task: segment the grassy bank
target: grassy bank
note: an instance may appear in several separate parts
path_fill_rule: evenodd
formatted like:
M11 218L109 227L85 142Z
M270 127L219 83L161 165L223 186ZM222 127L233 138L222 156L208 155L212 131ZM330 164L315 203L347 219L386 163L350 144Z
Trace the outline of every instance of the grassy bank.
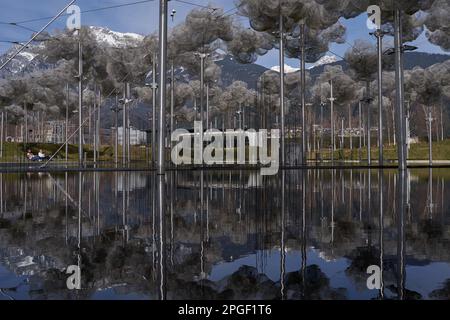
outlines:
M0 162L26 162L26 150L29 149L36 155L41 148L48 157L52 155L62 146L58 144L52 144L30 143L28 144L4 142L3 147L3 155L0 159ZM433 160L450 160L450 140L446 140L441 142L433 142ZM409 160L421 160L426 161L428 158L428 143L420 143L411 145L409 156ZM352 151L348 148L341 150L336 150L334 157L335 160L359 160L359 151L357 145ZM132 146L131 151L131 156L132 160L148 160L151 153L151 148L142 146ZM100 153L99 160L104 161L114 161L114 147L105 145L100 147ZM384 159L394 161L397 159L397 153L396 146L387 144L384 148ZM69 161L78 161L78 145L69 145L68 154ZM94 156L92 145L85 145L84 149L84 153L87 160L93 160ZM65 147L63 147L55 157L54 160L65 160ZM372 148L371 153L371 158L376 161L378 158L379 148ZM321 155L323 159L331 159L331 152L324 149ZM361 154L363 160L367 159L367 148L363 147ZM314 160L316 155L310 152L309 159ZM122 149L119 145L119 160L122 156Z
M445 140L441 142L433 142L433 149L432 151L434 160L450 160L450 140ZM409 160L428 160L428 143L421 142L421 143L411 145L409 152ZM337 160L359 160L359 151L357 146L351 150L347 148L343 150L336 150L334 157ZM393 145L385 145L383 153L385 161L393 161L397 160L397 147ZM371 159L377 161L379 154L379 147L371 148ZM322 153L322 159L331 159L331 152L327 150ZM362 147L362 159L367 159L367 147ZM315 159L315 155L311 153L309 159Z

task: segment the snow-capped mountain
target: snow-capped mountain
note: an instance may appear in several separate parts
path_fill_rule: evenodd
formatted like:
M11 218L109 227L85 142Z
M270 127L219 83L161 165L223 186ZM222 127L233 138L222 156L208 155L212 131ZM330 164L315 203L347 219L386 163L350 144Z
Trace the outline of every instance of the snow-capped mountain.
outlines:
M38 48L44 44L30 44L27 48L14 58L6 68L0 72L0 79L13 75L19 74L21 72L31 72L37 69L45 69L48 67L40 59L36 59ZM122 33L113 31L107 28L92 26L88 28L91 30L92 34L100 45L111 47L115 47L138 46L143 40L145 36L133 33ZM0 64L1 64L20 48L20 45L13 45L6 53L0 56Z
M321 66L334 63L338 61L337 57L333 55L333 56L326 55L313 64L311 64L306 68L310 70L315 68ZM284 69L285 69L285 73L291 73L300 71L300 68L289 66L291 65L285 64ZM270 69L273 71L279 72L280 71L280 67L279 66L275 66Z
M308 69L312 69L320 66L334 63L338 61L338 59L336 56L332 55L333 56L327 55L326 55L310 66Z
M133 33L122 33L111 30L107 28L91 26L90 29L98 42L105 45L113 47L119 47L132 46L137 45L143 41L144 37L145 36Z
M285 73L291 73L300 71L300 68L298 68L292 67L286 64L285 63L284 68ZM273 71L280 72L280 66L275 66L270 69Z

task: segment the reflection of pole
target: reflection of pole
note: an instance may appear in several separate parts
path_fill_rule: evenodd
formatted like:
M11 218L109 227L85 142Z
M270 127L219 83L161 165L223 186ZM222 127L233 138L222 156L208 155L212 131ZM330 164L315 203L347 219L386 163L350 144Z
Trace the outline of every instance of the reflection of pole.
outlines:
M282 172L281 199L281 231L280 258L281 256L280 263L280 272L281 294L281 299L284 300L285 298L285 271L286 263L285 258L286 260L285 251L285 171Z
M396 121L396 130L398 146L397 145L398 159L398 165L400 170L405 170L407 167L406 144L406 120L404 108L404 81L403 66L402 24L400 9L396 8L394 16L394 25L395 35L394 39L395 43L395 60L396 92L396 111L395 115Z
M159 120L158 127L158 168L157 173L161 175L165 174L165 129L166 91L166 80L167 76L166 72L167 52L167 28L168 0L160 0L159 34L159 48L160 52L159 65L160 70L159 79L159 101L158 120Z
M284 21L280 8L279 39L280 37L279 44L280 48L279 49L280 74L280 97L281 119L281 166L285 165L285 107L284 90L285 92L284 83L284 75L285 77L284 68Z
M305 24L301 23L301 54L301 103L302 111L301 109L302 115L302 165L306 165L307 161L306 150L306 121L305 117L306 109L305 111L306 105L306 60L305 47L306 37Z
M306 247L306 238L307 240L306 234L307 230L306 225L306 178L305 173L303 170L301 174L302 180L302 244L301 248L302 262L301 268L302 286L302 291L303 299L305 299L306 279L307 256Z
M398 200L397 203L397 211L398 217L397 222L398 226L398 243L397 250L398 262L397 279L398 299L403 301L404 297L405 277L405 247L404 222L404 217L406 205L406 185L408 174L407 170L400 170L398 174L399 175L399 179L397 187Z
M166 282L165 271L166 260L165 249L165 186L164 181L165 177L162 175L158 175L157 188L157 194L159 225L159 285L160 283L159 289L160 299L165 301L166 297L166 291L165 280Z
M380 286L380 297L384 299L384 287L383 274L384 244L383 240L384 228L384 219L383 196L383 172L380 168L379 173L379 184L378 189L379 187L378 193L379 199L379 209L380 213L379 220L379 228L380 236L379 234L380 240L379 238L380 246Z

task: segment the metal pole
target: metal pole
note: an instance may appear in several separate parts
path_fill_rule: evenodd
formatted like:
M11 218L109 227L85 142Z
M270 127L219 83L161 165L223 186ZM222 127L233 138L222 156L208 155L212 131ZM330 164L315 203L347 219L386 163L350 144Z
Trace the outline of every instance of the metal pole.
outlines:
M96 128L97 123L96 118L97 110L97 106L96 85L94 85L94 95L93 114L93 123L94 127L93 142L93 153L94 163L98 162L97 161L97 136L96 138L97 130L97 126ZM91 113L89 110L89 136L90 140L92 136L91 133L91 119Z
M367 154L367 160L369 167L371 164L371 122L370 113L371 109L370 90L370 84L368 81L366 85L366 89L367 101L366 99L367 105Z
M154 166L156 163L155 158L156 160L156 105L156 94L157 90L156 75L156 64L157 56L155 52L153 56L152 76L153 80L152 81L152 147L151 145L152 151L152 165Z
M209 83L207 83L206 86L206 128L208 131L210 123L209 122L209 107L210 102L209 91Z
M114 147L115 153L115 163L117 166L118 162L118 113L119 111L118 106L119 108L118 100L118 96L116 92L116 104L114 112L115 112L115 149Z
M65 125L65 138L64 140L66 141L65 148L65 158L66 164L68 161L68 144L67 140L68 136L69 116L69 106L70 102L69 100L70 96L69 89L69 85L67 82L66 87L66 113L65 118L66 116Z
M124 166L126 163L126 157L127 153L126 142L127 141L126 137L127 117L127 93L126 86L125 84L124 91L124 104L123 108L122 125L122 161Z
M384 161L383 156L384 149L383 142L384 144L383 137L383 102L382 98L383 98L382 86L383 76L382 71L383 73L382 66L382 53L383 55L382 48L382 40L384 35L382 30L379 29L374 33L377 38L378 60L378 133L379 155L379 165L382 166Z
M402 47L403 49L402 35L401 14L400 9L396 8L395 13L394 22L395 38L394 36L395 48L395 61L396 93L396 111L395 115L397 142L398 164L399 170L407 170L406 142L406 119L404 109L404 85L403 62L403 56Z
M285 165L285 114L284 85L284 78L285 74L284 69L284 24L283 17L281 13L281 7L280 10L280 19L279 28L280 26L279 35L280 40L279 47L280 45L279 51L280 73L280 97L281 119L281 166Z
M172 60L171 67L171 86L170 109L170 135L173 133L174 129L174 86L175 83L174 78L174 64Z
M96 153L97 151L97 160L99 160L100 154L100 146L101 142L100 135L100 127L101 121L100 123L101 109L102 99L101 95L101 91L100 89L98 93L99 95L98 107L97 112L98 112L97 116L96 133L97 142L96 144L97 148Z
M1 120L0 143L0 157L3 157L3 149L4 131L4 112L1 112ZM0 206L2 205L0 202Z
M349 137L350 149L352 155L353 153L353 136L352 119L352 114L351 109L352 107L349 103L349 114L348 112L349 120L349 128L350 132Z
M158 142L159 146L158 153L158 167L157 174L161 175L165 174L165 158L164 160L165 149L164 145L165 139L165 121L166 99L166 81L167 73L166 75L167 47L167 22L168 0L160 0L159 34L159 48L160 52L159 65L160 69L159 82L159 110L158 114L159 118Z
M306 123L305 119L306 105L306 58L305 49L306 35L305 24L302 22L300 26L301 30L301 44L300 42L301 50L301 105L302 111L301 109L302 119L302 153L301 157L302 165L307 165L306 144Z
M433 122L432 113L432 108L430 107L428 107L428 120L427 118L428 124L428 134L429 144L428 142L429 148L429 164L430 168L433 164L432 147L432 120Z
M202 53L200 55L201 62L200 87L200 107L199 105L200 113L200 120L202 124L202 128L204 128L204 85L205 87L204 78L205 62L206 54Z
M444 132L443 115L443 110L442 101L440 104L440 123L441 129L440 127L441 131L441 141L445 140L444 139Z
M332 150L331 159L332 163L334 162L335 142L335 132L334 113L334 102L336 99L334 98L333 91L333 82L331 79L330 84L330 98L329 98L331 109L331 138Z
M78 156L79 164L82 165L83 163L83 127L82 129L83 119L82 105L83 97L83 86L82 88L83 82L82 83L83 73L83 64L81 36L81 32L80 32L78 45L79 63L78 68L79 66L78 81L78 93L79 101L78 105L79 121L78 126L79 124L78 147Z
M25 138L24 140L26 146L28 143L28 116L27 109L27 105L24 101L24 110L25 116L24 120L25 130Z
M359 160L361 163L362 157L362 104L360 100L359 103L358 107L359 117L359 128L358 132L359 138Z

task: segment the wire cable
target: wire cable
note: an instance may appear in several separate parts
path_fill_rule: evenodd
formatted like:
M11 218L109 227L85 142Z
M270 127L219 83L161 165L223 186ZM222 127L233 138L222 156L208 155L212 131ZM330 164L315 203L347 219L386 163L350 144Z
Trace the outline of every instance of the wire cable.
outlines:
M89 13L107 10L137 5L157 1L155 0L142 0L140 1L139 1L128 3L121 4L102 7L84 10L81 11L81 13ZM37 18L25 20L14 22L0 22L2 24L7 24L18 25L23 24L45 20L52 18L53 17L44 17L40 18ZM69 14L65 13L67 14L65 14L61 16L66 16Z

